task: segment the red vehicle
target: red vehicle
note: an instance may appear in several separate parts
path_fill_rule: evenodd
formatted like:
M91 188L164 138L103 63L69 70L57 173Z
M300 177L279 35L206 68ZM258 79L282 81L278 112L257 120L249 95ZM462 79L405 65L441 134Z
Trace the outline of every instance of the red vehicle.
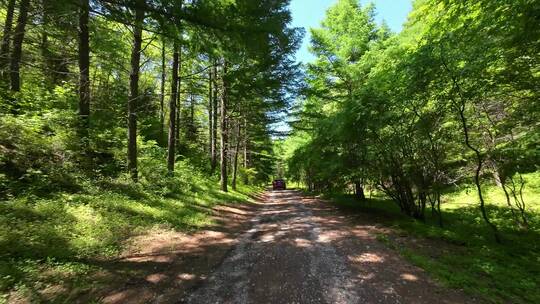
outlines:
M277 179L272 182L273 190L284 190L286 189L286 185L284 180L282 179Z

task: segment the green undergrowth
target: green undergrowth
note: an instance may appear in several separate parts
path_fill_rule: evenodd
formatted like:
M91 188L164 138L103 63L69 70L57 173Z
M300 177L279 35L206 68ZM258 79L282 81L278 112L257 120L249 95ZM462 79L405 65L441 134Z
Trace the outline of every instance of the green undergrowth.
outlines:
M504 196L495 185L485 185L488 203L488 214L501 230L502 244L496 243L490 230L486 227L474 198L475 192L468 187L459 188L445 194L443 208L443 228L439 227L437 217L432 216L428 209L425 222L412 219L401 214L396 204L381 196L373 197L365 202L359 202L349 195L329 195L329 199L337 206L349 212L367 216L386 226L392 227L395 233L379 235L379 239L400 253L414 264L424 269L446 286L463 290L472 296L479 298L491 303L540 303L540 184L538 172L526 175L527 185L525 200L528 205L530 226L528 231L518 230L504 202ZM411 242L411 238L418 240Z
M8 294L19 294L33 302L43 302L48 289L68 281L70 290L54 301L69 301L77 290L92 288L93 283L86 277L90 273L94 273L100 270L96 260L106 260L117 256L129 237L142 234L154 228L192 231L212 224L210 208L219 203L247 203L259 188L240 185L238 191L220 192L217 179L207 177L185 162L179 162L174 179L166 177L159 172L143 175L141 181L136 184L124 178L83 181L79 184L82 190L75 192L61 191L38 195L34 192L17 196L1 202L0 209L0 303L8 301Z

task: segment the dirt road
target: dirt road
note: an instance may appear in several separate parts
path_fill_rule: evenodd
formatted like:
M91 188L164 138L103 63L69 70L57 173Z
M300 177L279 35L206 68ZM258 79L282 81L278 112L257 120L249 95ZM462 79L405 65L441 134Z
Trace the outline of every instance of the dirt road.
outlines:
M315 199L303 198L298 192L290 191L268 192L265 204L253 220L253 227L241 236L238 243L226 258L205 283L181 301L187 303L463 303L473 301L456 292L445 290L429 280L421 270L409 264L376 240L376 227L366 223L357 223L331 207Z
M111 303L283 303L475 303L473 299L459 292L442 288L428 278L422 270L413 266L376 239L377 234L383 231L374 220L366 217L347 214L315 198L303 197L300 192L290 191L266 192L255 204L250 206L242 205L223 206L214 211L219 224L206 230L191 234L174 233L150 235L137 241L143 251L130 253L110 267L117 285L100 294L98 302Z

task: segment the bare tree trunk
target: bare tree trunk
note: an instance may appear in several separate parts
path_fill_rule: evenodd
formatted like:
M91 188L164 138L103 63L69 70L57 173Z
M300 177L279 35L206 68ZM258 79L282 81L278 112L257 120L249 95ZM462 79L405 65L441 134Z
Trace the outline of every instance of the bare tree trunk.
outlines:
M436 202L438 217L438 222L440 227L442 228L443 226L443 216L441 210L441 195L439 191L437 191L436 194Z
M13 39L13 48L11 58L10 69L11 91L16 92L20 92L20 63L22 56L22 46L25 34L25 29L27 22L27 17L30 4L30 0L21 0L19 10L19 15L17 20L17 24L15 28Z
M362 201L365 201L366 199L364 192L364 189L362 184L361 181L355 181L355 194L356 198Z
M220 171L220 185L222 191L227 192L227 159L228 138L227 129L227 106L228 90L228 86L226 78L227 74L227 64L225 61L223 65L222 77L222 81L223 89L221 97L220 113L221 115L220 120L221 138Z
M525 184L521 175L520 175L520 184L519 189L516 188L516 184L513 176L506 178L501 178L501 186L506 198L507 204L517 225L517 227L524 230L528 230L529 226L526 214L525 203L523 199L522 192L524 185ZM516 214L516 207L520 214ZM512 200L514 201L514 205L512 204Z
M79 130L81 138L80 139L85 153L89 147L89 141L88 137L89 133L90 103L90 57L89 34L88 21L89 23L89 12L90 8L89 4L89 0L80 0L79 5L79 47L78 51L79 71L79 115L80 123Z
M61 76L58 75L62 73L56 69L57 59L53 51L49 47L49 38L48 27L50 23L50 19L49 15L51 10L48 0L41 0L42 7L40 11L41 15L41 22L40 26L41 30L41 43L40 48L42 59L42 68L44 77L46 81L47 88L50 89L54 88Z
M2 40L0 44L0 80L6 80L8 74L6 70L9 61L9 56L10 46L12 31L14 12L16 1L14 0L9 0L6 10L6 18L4 24Z
M181 120L182 112L183 108L182 105L183 105L180 92L178 92L177 97L177 102L176 121L175 140L176 142L177 152L180 153L180 140Z
M492 174L495 182L497 186L502 188L503 186L503 182L501 176L499 172L498 167L495 161L492 161L493 170Z
M176 144L177 150L181 149L180 148L180 127L182 106L181 97L181 78L180 74L182 69L181 65L182 63L182 50L180 46L178 48L178 76L176 81L178 85L177 94L177 98L176 102L177 106L176 115L176 128L174 133Z
M507 188L506 181L503 182L499 177L498 180L498 186L500 186L503 191L504 192L508 208L510 209L512 216L516 223L518 227L520 227L520 223L519 219L516 214L513 206L512 205L511 198L509 193L507 190Z
M136 182L138 181L137 158L137 102L139 98L139 80L140 64L142 40L142 30L145 13L143 9L144 0L138 0L135 10L135 19L133 31L133 46L131 56L130 88L130 92L128 102L128 149L127 153L128 157L128 161L127 165L131 178Z
M209 155L210 163L212 162L212 157L214 152L213 149L214 144L213 141L214 141L213 134L213 111L214 113L213 104L213 100L212 73L212 69L209 69L208 76L208 133L208 140L209 138L208 145L208 151Z
M161 143L162 143L164 139L165 117L164 108L165 94L166 72L166 56L165 41L162 41L162 48L161 53L162 59L161 57L162 63L161 86L160 91L161 95L160 96L160 127L159 138Z
M211 172L213 173L217 166L217 140L218 118L218 96L217 73L217 68L215 60L214 62L214 66L212 69L212 73L213 77L212 81L213 87L212 106L213 110L212 117L212 136L213 140L212 145L211 151L212 149L211 162Z
M188 132L188 138L189 138L191 142L196 142L197 138L197 130L195 124L195 116L194 118L195 112L195 103L194 96L190 93L189 99L190 103L189 114Z
M48 84L54 84L54 69L51 64L51 54L49 49L48 40L47 26L49 22L49 18L48 13L49 13L48 4L46 0L41 1L42 6L41 15L42 13L41 20L42 24L41 25L42 32L41 33L41 46L40 44L41 51L42 61L43 59L42 65L43 63L42 69L45 77L48 81Z
M519 186L518 190L517 188L512 177L510 180L512 184L512 186L511 191L514 197L516 205L518 208L521 214L523 226L524 229L528 230L529 228L529 224L527 219L526 208L525 202L523 196L523 190L525 186L525 181L522 176L521 173L517 173L519 174Z
M485 202L483 196L483 192L481 187L480 174L482 169L483 163L483 158L479 150L470 144L469 132L465 115L465 106L466 105L462 104L459 111L459 114L463 129L465 140L465 144L470 150L474 152L476 159L476 168L474 178L474 182L476 186L480 203L480 208L482 216L484 220L492 230L494 234L494 237L497 243L501 243L501 242L497 227L489 220L485 206Z
M484 160L479 150L472 145L470 141L469 130L465 114L466 106L466 102L465 98L462 94L461 86L456 78L444 60L444 58L441 58L444 67L450 76L454 87L457 91L460 99L459 103L453 102L457 106L464 136L465 145L474 153L476 160L476 168L474 178L474 182L476 186L480 204L481 215L488 226L493 232L496 243L501 243L501 241L497 227L490 221L485 208L485 203L481 186L480 175L483 165Z
M244 141L243 148L243 167L246 168L248 167L248 144L249 142L248 137L247 120L244 116L244 134L243 143Z
M236 190L237 177L238 165L238 157L240 146L241 139L240 136L240 130L241 130L239 121L237 121L236 128L236 140L234 154L233 162L233 166L232 187L233 190Z
M173 63L172 68L171 95L169 105L169 121L168 144L168 156L167 167L170 175L174 174L175 157L176 131L177 127L176 123L178 110L176 105L178 92L178 75L179 59L178 44L175 40L174 44Z

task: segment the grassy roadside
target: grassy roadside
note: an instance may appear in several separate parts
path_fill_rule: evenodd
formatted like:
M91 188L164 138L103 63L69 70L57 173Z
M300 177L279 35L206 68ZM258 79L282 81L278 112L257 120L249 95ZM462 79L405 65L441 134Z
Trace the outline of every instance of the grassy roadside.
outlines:
M351 196L341 195L328 196L335 205L350 212L357 212L374 218L383 225L393 228L392 233L379 235L379 239L401 254L414 264L424 269L445 286L462 289L472 295L492 303L540 303L540 174L534 173L526 176L528 187L524 197L529 206L529 217L531 225L529 231L517 231L514 227L510 212L503 207L504 198L502 192L493 185L486 185L487 198L491 203L488 207L489 213L494 222L500 227L503 238L503 244L495 243L492 236L480 216L478 208L475 203L475 193L466 187L446 194L443 206L444 227L440 228L437 223L437 219L432 217L429 212L425 223L401 215L395 204L382 197L374 197L363 203L354 200Z
M220 203L246 203L250 201L250 196L260 189L241 185L238 190L223 194L218 188L218 182L186 168L180 168L179 176L189 176L183 181L174 180L180 187L169 187L172 191L163 191L164 188L148 186L151 181L143 181L138 184L131 183L127 179L105 180L83 184L81 190L74 193L60 192L42 196L25 195L5 201L0 204L0 303L21 299L32 302L38 302L44 298L51 299L56 302L68 302L78 293L92 288L95 283L90 279L92 275L100 272L99 264L90 261L112 259L121 252L128 238L145 233L154 228L182 231L193 231L213 223L207 208ZM51 290L60 288L64 285L65 291Z

